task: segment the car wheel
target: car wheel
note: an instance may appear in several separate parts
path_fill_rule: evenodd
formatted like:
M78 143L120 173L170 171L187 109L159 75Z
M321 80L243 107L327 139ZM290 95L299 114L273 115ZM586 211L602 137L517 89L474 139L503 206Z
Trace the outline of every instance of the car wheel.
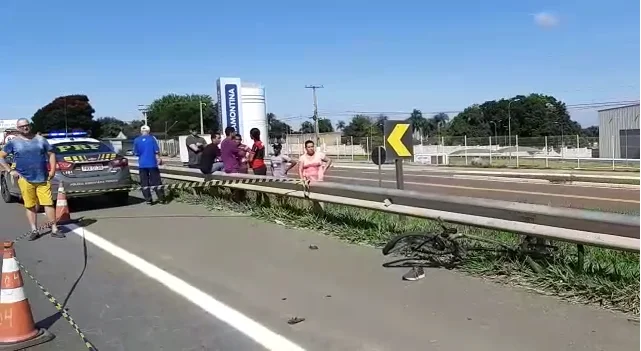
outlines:
M10 193L9 188L7 184L6 177L2 176L0 180L0 191L2 198L5 203L12 203L17 201L17 197L14 196Z
M127 205L129 202L129 193L127 192L116 192L108 195L112 200L113 201L119 205Z

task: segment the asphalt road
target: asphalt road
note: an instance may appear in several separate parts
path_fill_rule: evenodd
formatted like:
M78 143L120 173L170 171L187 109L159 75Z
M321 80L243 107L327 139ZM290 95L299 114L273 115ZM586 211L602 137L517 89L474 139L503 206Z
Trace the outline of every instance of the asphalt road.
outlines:
M177 297L158 282L148 278L142 273L113 256L87 243L78 235L69 232L67 239L54 239L47 235L34 242L22 241L16 243L16 256L45 287L61 302L67 301L68 311L91 342L100 350L265 350L239 332L185 300ZM71 351L87 349L77 334L55 309L33 282L24 274L26 294L30 300L37 325L50 329L56 336L55 340L33 350L60 350ZM13 239L28 228L21 204L1 204L0 205L0 225L3 240ZM125 237L138 235L140 228L131 228L126 224L120 224L113 219L104 231ZM136 206L128 208L97 210L98 213L112 214L127 211L129 216ZM80 203L84 209L101 208L104 202L93 203L85 200Z
M602 185L586 183L574 184L555 184L543 179L523 179L504 177L484 176L454 173L448 173L446 168L405 167L404 172L404 189L423 192L481 198L565 207L632 214L639 214L640 192L638 186L624 185L618 189L616 184L608 185ZM379 182L378 170L372 168L368 164L367 168L350 168L334 167L327 173L326 180L343 183L372 186L378 186ZM382 171L382 187L395 188L396 182L395 171L386 164L386 169ZM167 162L171 166L180 166L180 162ZM598 175L588 171L581 174ZM530 169L522 172L529 173Z
M133 205L109 208L105 202L90 199L72 202L73 218L84 217L87 225L83 228L72 227L67 239L56 239L46 236L34 242L16 243L17 256L60 301L68 300L69 311L98 350L263 350L267 347L277 351L298 350L320 351L331 350L466 350L472 348L478 351L601 350L623 351L639 349L639 328L622 315L574 304L472 278L447 270L428 270L426 279L412 283L400 281L401 270L381 268L384 258L376 249L345 244L309 231L296 230L221 210L211 212L198 205L174 204L150 207L135 199ZM41 292L25 275L27 293L39 324L50 327L58 339L33 350L82 350L86 348L66 321L60 318ZM0 204L0 226L4 239L13 239L27 227L19 204ZM286 322L293 317L305 318L293 326ZM310 244L316 245L318 250L309 250Z
M441 173L435 174L426 171L404 170L404 189L432 193L482 198L566 207L618 212L627 213L639 213L639 202L640 192L638 188L617 188L606 186L584 184L580 185L564 184L553 184L545 180L518 179ZM374 186L378 186L378 170L334 168L329 171L326 177L328 181L334 181L343 183ZM394 170L383 170L382 175L382 187L396 188L396 179Z

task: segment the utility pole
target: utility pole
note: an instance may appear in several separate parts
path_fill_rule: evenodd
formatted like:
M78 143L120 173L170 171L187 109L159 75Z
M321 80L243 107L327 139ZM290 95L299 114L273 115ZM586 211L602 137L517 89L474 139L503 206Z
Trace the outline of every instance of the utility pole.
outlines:
M512 147L511 140L511 105L513 102L522 101L520 100L522 99L518 98L509 99L507 113L508 111L508 133L509 153L509 158L511 162L512 156L512 150L511 145Z
M67 104L66 95L64 98L64 109L65 127L65 133L68 133L68 128L67 111Z
M314 121L314 126L316 142L316 147L318 148L320 147L319 126L318 107L316 89L320 89L325 87L322 85L306 85L305 88L312 89L313 93L314 111L313 119Z
M148 105L139 104L138 106L138 110L142 112L144 119L144 125L147 126L148 124L147 115L148 109Z
M203 135L204 133L203 112L203 106L206 106L206 103L202 102L202 100L199 101L200 117L200 135Z

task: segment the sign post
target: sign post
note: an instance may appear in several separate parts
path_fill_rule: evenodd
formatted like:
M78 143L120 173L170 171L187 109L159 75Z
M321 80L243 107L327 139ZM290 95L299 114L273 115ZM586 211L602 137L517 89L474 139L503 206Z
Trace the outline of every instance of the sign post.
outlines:
M413 148L412 137L413 131L411 126L412 125L404 121L392 121L386 120L384 127L384 134L385 146L389 159L393 159L395 161L396 185L397 189L404 190L403 167L403 159L411 159L413 156ZM401 220L404 216L400 216Z
M374 164L378 165L378 173L379 187L382 187L382 177L381 166L386 160L386 149L381 146L377 147L372 150L371 158Z
M403 167L402 165L403 159L411 159L413 156L412 136L413 132L410 124L404 121L392 121L386 120L384 127L384 134L385 146L389 159L394 160L396 167L396 175L397 189L403 189Z

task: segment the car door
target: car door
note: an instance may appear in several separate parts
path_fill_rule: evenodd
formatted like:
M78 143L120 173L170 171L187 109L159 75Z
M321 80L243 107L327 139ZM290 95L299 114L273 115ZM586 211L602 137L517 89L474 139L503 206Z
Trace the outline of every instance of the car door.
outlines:
M13 177L8 173L5 174L6 178L7 182L6 182L8 187L11 194L16 196L20 196L20 191L17 183L17 179ZM13 154L9 154L5 159L8 164L9 164L12 169L13 167L13 160L14 156Z

